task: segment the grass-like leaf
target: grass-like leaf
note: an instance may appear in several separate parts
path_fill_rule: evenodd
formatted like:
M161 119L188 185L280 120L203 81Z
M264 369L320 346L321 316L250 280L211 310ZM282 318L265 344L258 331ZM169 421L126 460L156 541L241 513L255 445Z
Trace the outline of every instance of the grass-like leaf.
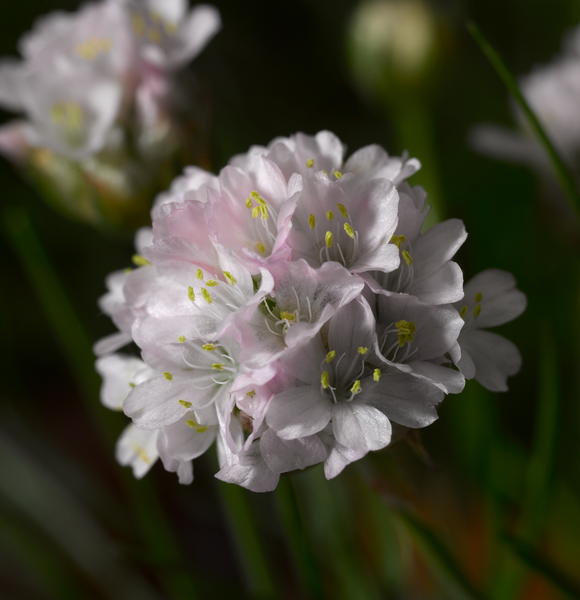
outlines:
M545 132L543 127L520 91L517 81L500 56L473 21L467 22L467 28L502 80L509 92L520 107L534 133L544 148L555 171L561 186L573 209L580 215L580 196L573 178L569 170Z

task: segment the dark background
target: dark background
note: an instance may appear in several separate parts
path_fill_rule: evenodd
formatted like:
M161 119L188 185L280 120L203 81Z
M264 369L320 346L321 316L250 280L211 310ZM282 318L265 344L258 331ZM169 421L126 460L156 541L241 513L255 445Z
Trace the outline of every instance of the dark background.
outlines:
M439 411L440 419L423 433L423 445L439 469L424 465L406 444L364 459L368 467L348 468L337 480L326 484L319 469L287 478L300 537L293 542L282 493L230 497L225 485L213 479L214 465L208 457L195 461L196 482L184 488L158 464L141 483L114 462L113 443L127 421L122 414L110 414L97 403L98 381L78 342L77 362L62 342L75 326L47 319L45 295L31 277L47 275L47 266L33 256L27 268L8 231L35 231L90 344L114 329L96 306L108 272L131 265L132 239L99 232L52 212L4 159L0 160L3 230L0 248L2 375L0 410L0 597L14 599L59 598L193 598L241 597L308 597L304 590L319 586L313 595L343 598L462 598L420 534L396 519L397 508L408 502L443 543L469 582L490 598L566 598L546 573L521 559L508 537L522 539L565 578L574 576L580 550L580 485L577 443L580 423L578 404L580 244L577 225L560 217L561 193L546 187L532 171L480 156L467 147L468 130L480 122L513 124L506 89L464 26L473 18L517 75L557 55L563 34L580 22L580 4L574 0L439 1L428 4L438 22L438 37L429 66L412 81L391 77L382 91L363 90L349 60L348 31L357 2L342 0L278 2L216 0L225 27L189 67L213 107L212 169L217 172L232 155L281 135L330 129L352 150L376 142L396 156L406 149L424 163L414 182L434 185L439 215L463 219L469 235L457 258L467 279L488 267L511 270L530 303L522 318L497 330L519 346L525 362L505 394L490 394L471 381L462 395L448 397ZM4 4L0 26L0 55L16 55L16 42L39 15L57 9L75 10L79 2L21 0ZM264 592L248 567L240 521L259 531L277 593ZM254 520L226 508L237 500L247 503ZM8 207L23 207L29 223L16 223ZM310 567L313 584L304 583L299 574ZM375 496L363 490L367 470ZM69 305L56 297L57 310Z

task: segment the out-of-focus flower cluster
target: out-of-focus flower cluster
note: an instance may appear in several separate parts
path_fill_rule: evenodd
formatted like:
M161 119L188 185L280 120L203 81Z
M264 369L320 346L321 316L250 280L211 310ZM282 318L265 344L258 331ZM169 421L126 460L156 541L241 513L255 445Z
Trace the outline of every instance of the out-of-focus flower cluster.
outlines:
M580 27L565 37L562 54L549 64L536 67L532 72L519 80L522 93L544 128L548 136L562 157L574 171L580 181ZM472 131L472 143L477 150L489 155L528 165L547 173L551 173L549 160L539 142L531 131L521 110L513 104L514 113L520 128L520 133L494 125L481 125Z
M464 286L462 271L452 258L467 237L463 223L453 218L422 232L428 209L424 190L405 181L421 167L417 159L390 156L378 145L363 147L343 162L344 146L334 134L322 131L314 137L302 134L273 140L268 147L257 146L236 157L216 176L193 166L157 199L152 211L153 228L137 232L136 269L111 273L100 305L120 331L96 343L97 369L103 378L102 402L111 408L122 409L133 421L118 440L117 459L142 477L157 458L185 484L193 480L192 461L216 442L220 468L217 478L258 491L274 490L281 474L323 462L328 479L370 451L384 448L413 429L425 427L437 419L436 408L446 394L462 392L466 378L474 378L490 390L507 390L506 378L519 370L521 359L517 348L505 338L486 330L519 316L527 303L509 272L485 270ZM132 341L141 349L141 359L116 351Z
M199 53L221 26L218 10L208 5L199 5L189 12L186 0L105 0L85 5L76 13L54 12L39 20L32 31L22 37L19 44L22 60L4 58L0 63L0 107L23 114L23 118L0 127L0 152L26 171L37 186L61 208L89 222L135 220L147 199L168 185L175 173L173 163L181 145L179 134L186 124L176 121L181 96L186 93L175 77L175 72Z

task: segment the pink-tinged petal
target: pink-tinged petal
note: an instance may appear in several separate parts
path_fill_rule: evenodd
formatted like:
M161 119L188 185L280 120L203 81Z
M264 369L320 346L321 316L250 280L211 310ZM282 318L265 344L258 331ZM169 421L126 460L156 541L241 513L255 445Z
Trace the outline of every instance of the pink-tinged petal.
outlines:
M317 434L324 444L328 454L324 464L324 469L325 477L329 480L335 477L342 472L347 465L365 456L367 451L355 451L339 443L334 437L332 430L332 424Z
M394 244L389 244L385 237L384 243L380 244L373 252L363 255L351 265L350 270L354 273L362 273L368 271L377 270L387 272L391 272L398 268L400 263L399 250Z
M327 455L326 449L320 439L315 435L305 437L298 439L287 440L280 438L271 428L264 433L260 439L260 449L265 462L272 471L278 473L288 472L296 470L301 470L305 468L324 461Z
M213 443L216 437L217 431L217 427L213 426L209 427L204 427L199 424L195 418L195 416L192 412L187 414L178 421L170 425L159 430L159 434L157 442L157 447L160 457L164 464L170 460L189 461L203 454Z
M300 381L316 386L320 385L321 371L320 366L325 359L327 352L318 334L306 343L295 346L286 350L281 359L281 363L286 370Z
M397 228L394 235L404 235L408 241L413 242L418 238L426 218L430 210L418 210L415 201L408 195L404 193L399 188L398 221Z
M456 365L467 380L475 378L476 369L473 360L465 348L459 345L459 341L454 348L453 352L450 352L450 355Z
M406 373L390 372L383 374L375 387L367 391L363 385L364 400L385 414L390 420L410 428L419 428L427 426L437 419L436 407L444 397L444 393L435 385Z
M366 180L381 178L388 179L397 185L418 171L421 167L421 163L416 159L407 159L406 156L400 157L390 157L386 151L379 145L374 144L362 148L356 151L346 162L344 166L344 172L351 172Z
M210 5L199 5L194 8L182 23L176 35L176 44L172 47L167 56L168 64L175 68L180 66L196 57L213 37L220 31L222 25L219 11L214 7Z
M413 374L423 377L427 379L439 387L445 394L457 394L464 390L465 382L465 376L460 372L451 368L424 361L415 361L407 364L412 368Z
M26 126L25 122L17 120L8 122L0 127L0 153L13 163L19 166L24 166L27 153L29 148L27 143L25 134Z
M100 394L101 402L107 407L113 410L122 410L123 402L133 387L151 378L158 376L159 372L153 370L141 360L131 356L119 354L115 354L98 358L95 364L95 369L103 379Z
M170 381L164 376L151 379L135 387L127 397L123 405L123 409L126 415L133 419L135 425L141 429L156 429L167 426L175 422L185 415L191 409L202 408L210 404L216 395L216 391L214 387L202 390L194 387L195 381L191 376L174 375Z
M509 322L521 315L527 307L527 300L525 294L516 288L516 280L511 273L497 269L488 269L476 275L465 286L465 304L469 304L470 307L477 304L481 304L481 311L473 322L473 326L479 329L497 326ZM476 294L481 294L482 298L478 303L475 299ZM468 310L468 314L474 312Z
M137 428L131 423L124 430L117 443L115 450L115 456L117 461L124 466L131 466L135 477L139 480L147 473L158 458L158 453L156 448L158 432L157 430L149 431L144 431Z
M371 406L355 401L349 402L339 402L332 405L332 425L335 438L342 445L358 453L374 450L378 450L388 445L391 439L391 423L384 413Z
M491 332L479 330L472 330L461 335L459 341L461 345L463 354L460 363L464 360L466 355L470 356L475 366L475 379L486 388L495 392L508 390L507 377L514 375L520 370L522 362L521 354L515 344L502 336Z
M247 451L238 454L236 462L223 466L219 472L215 475L216 478L227 483L233 483L255 492L267 492L272 491L276 488L281 473L272 471L263 458L261 453L259 441L255 441Z
M131 333L118 332L117 333L111 334L97 341L93 347L93 353L98 357L104 356L112 353L133 341L132 340Z
M321 385L315 386L308 385L289 389L277 395L271 400L266 418L267 423L282 438L287 440L309 436L322 430L328 423L332 414L332 406L330 401L321 395Z
M452 258L464 242L467 236L463 222L458 219L449 219L434 226L418 238L413 246L412 255L415 268L415 281L421 280L436 271Z
M414 282L406 291L415 296L422 302L429 305L436 305L453 303L459 300L463 297L463 274L458 264L452 261L449 261L442 265L438 270L431 273Z

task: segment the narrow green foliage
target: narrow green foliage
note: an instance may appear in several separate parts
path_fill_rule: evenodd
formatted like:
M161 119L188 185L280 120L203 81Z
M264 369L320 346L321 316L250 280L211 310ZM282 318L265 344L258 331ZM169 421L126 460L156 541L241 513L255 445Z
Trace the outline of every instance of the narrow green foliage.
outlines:
M488 59L510 93L521 109L534 133L544 148L559 180L561 186L570 204L575 211L580 215L580 195L577 189L573 178L568 168L554 147L536 116L522 94L515 78L508 68L503 60L495 50L474 22L468 21L467 28L472 36Z

